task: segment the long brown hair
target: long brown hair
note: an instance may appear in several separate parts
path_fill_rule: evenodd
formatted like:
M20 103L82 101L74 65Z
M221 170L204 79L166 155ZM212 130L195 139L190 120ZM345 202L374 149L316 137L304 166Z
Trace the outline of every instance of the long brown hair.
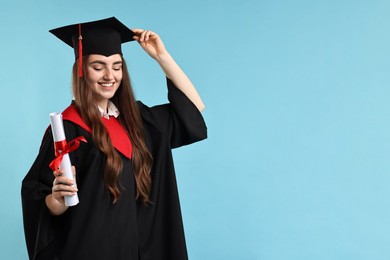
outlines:
M151 178L150 173L152 162L152 156L148 150L144 139L143 126L139 110L135 100L127 67L125 61L122 56L122 73L123 71L122 81L120 86L111 100L117 107L121 113L118 119L129 135L133 147L132 160L132 165L137 189L136 198L141 200L146 205L149 201L149 194L151 187ZM105 154L106 160L104 171L104 179L105 185L114 203L119 199L121 194L119 188L118 179L123 167L122 159L113 146L105 127L101 120L99 112L95 104L92 90L86 79L88 56L83 56L83 70L84 74L82 78L78 77L78 72L77 59L73 66L72 81L72 89L76 106L81 116L87 125L91 128L93 141L97 148Z

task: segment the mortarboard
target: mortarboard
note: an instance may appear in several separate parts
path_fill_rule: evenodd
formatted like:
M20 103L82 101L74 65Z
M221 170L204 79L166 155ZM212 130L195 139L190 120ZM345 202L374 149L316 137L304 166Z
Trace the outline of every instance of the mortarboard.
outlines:
M74 48L75 57L76 59L80 57L79 62L79 76L82 77L82 56L90 54L98 54L106 56L110 56L114 54L122 54L121 48L121 44L126 42L133 41L134 32L127 27L114 17L83 23L69 25L50 30L50 32L71 47Z

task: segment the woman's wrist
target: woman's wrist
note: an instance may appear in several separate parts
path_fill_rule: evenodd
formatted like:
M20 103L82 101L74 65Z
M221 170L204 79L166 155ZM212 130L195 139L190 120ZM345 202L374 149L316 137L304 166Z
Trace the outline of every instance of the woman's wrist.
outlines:
M165 51L157 55L156 60L160 65L161 66L163 66L167 63L172 61L173 59L169 52L167 51Z
M62 214L69 208L63 203L62 203L55 198L54 197L52 194L50 194L46 196L45 201L47 207L52 215L56 215L57 216Z

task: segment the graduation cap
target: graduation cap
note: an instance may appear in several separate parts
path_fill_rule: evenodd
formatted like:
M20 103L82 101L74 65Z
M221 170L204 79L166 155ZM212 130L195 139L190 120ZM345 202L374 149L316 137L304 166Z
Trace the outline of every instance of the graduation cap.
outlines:
M79 77L82 77L82 55L97 54L106 56L110 56L114 54L122 54L121 48L121 44L126 42L133 41L134 32L127 27L114 17L83 23L74 24L53 29L49 31L72 48L74 48L75 58L79 58Z

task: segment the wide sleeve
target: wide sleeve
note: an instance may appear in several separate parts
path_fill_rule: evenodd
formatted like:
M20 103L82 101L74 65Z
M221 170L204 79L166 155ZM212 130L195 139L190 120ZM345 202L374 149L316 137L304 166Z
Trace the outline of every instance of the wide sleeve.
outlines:
M176 148L181 146L190 144L207 138L207 128L202 115L193 103L187 98L185 94L178 89L171 80L167 79L168 96L169 103L152 107L149 107L140 102L139 103L140 112L142 117L146 122L159 130L165 137L169 139L172 148Z
M50 130L47 130L42 141L38 156L27 174L23 180L22 185L21 194L22 198L23 218L25 235L28 252L30 259L35 259L36 254L43 248L47 246L52 240L51 217L46 206L45 199L46 196L51 193L52 184L54 177L49 167L49 164L54 157L54 148L53 141Z
M49 166L50 162L54 159L54 143L50 126L45 133L37 156L33 164L22 182L21 193L23 216L23 220L25 236L28 253L30 259L54 259L62 246L63 242L57 235L65 233L70 224L67 217L68 211L60 216L55 216L51 215L46 205L45 200L46 196L51 194L54 177L53 173ZM67 136L72 137L71 133L65 128ZM75 161L71 153L72 163Z

